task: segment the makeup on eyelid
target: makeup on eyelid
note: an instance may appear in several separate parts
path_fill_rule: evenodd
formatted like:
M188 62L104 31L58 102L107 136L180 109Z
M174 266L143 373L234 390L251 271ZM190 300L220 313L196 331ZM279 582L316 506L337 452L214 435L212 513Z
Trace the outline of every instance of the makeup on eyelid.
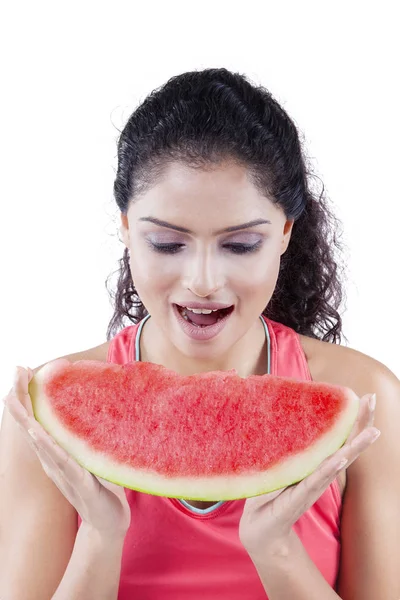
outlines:
M264 238L265 237L257 233L249 234L247 232L241 235L235 234L237 235L224 239L221 243L222 245L227 244L251 246L257 244L261 243ZM149 234L146 236L146 240L155 245L165 245L169 244L174 245L185 245L185 241L181 237L174 234L163 233L154 235Z
M222 250L230 252L236 255L241 255L255 252L260 249L263 240L258 237L254 244L247 239L247 243L237 241L227 240L221 243ZM146 237L146 242L152 251L163 254L175 254L180 252L185 248L185 244L181 242L168 241L156 241Z

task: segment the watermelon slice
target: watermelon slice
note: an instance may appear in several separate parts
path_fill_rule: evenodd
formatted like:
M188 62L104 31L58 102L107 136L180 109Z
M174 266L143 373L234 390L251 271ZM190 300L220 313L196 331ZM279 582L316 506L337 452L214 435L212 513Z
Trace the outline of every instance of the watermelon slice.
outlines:
M327 457L341 447L350 433L358 412L359 398L351 389L323 383L309 382L270 375L239 377L235 371L219 371L183 376L159 365L143 362L134 362L123 365L85 360L72 363L65 359L58 359L43 366L31 380L29 390L35 417L60 445L90 472L123 486L155 495L208 501L246 498L282 488L299 481L309 474Z

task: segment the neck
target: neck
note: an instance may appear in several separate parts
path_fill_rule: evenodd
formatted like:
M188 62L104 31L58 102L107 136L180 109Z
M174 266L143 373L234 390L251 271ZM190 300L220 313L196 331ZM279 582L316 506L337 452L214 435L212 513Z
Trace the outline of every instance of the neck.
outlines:
M201 358L184 355L178 350L164 334L161 327L159 327L152 316L144 325L140 340L140 352L141 360L161 365L182 375L189 375L197 373L213 371L226 371L235 369L242 378L253 374L262 375L267 372L267 351L264 327L259 317L252 327L222 356Z

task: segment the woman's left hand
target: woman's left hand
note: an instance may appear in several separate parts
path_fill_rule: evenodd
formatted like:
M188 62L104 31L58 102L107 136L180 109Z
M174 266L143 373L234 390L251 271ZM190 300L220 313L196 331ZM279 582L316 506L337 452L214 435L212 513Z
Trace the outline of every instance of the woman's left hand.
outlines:
M243 512L239 526L239 536L243 545L253 561L262 562L269 548L273 551L283 547L292 534L292 527L304 512L310 508L337 477L341 470L348 467L355 459L377 439L380 431L373 427L374 413L374 407L370 408L369 401L373 394L367 394L360 399L360 406L357 419L344 445L336 452L323 461L315 471L297 484L266 494L246 499ZM348 461L345 465L338 467L344 459Z

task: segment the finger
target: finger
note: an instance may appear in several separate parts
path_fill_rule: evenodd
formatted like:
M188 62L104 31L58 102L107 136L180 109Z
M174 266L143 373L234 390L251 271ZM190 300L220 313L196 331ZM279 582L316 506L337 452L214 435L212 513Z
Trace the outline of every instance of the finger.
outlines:
M104 479L99 476L95 475L93 476L97 479L101 486L102 486L116 495L121 498L126 494L126 489L121 485L117 483L114 483Z
M23 435L28 442L35 451L42 463L47 460L47 464L65 474L65 478L70 481L75 485L81 485L87 471L78 464L73 457L69 454L49 435L35 418L31 417L15 396L10 395L7 401L7 408L18 424Z
M16 366L14 371L13 380L15 389L18 387L19 391L24 394L28 394L28 386L33 376L33 371L29 367L25 368L21 366Z
M13 388L4 400L4 404L6 408L17 423L20 427L26 430L30 427L41 427L40 425L33 415L33 411L29 412L23 403L19 399L16 394Z
M374 422L376 394L365 394L360 400L360 408L356 422L356 423L351 432L344 445L350 445L355 438L365 429L372 426Z
M85 513L86 508L93 500L100 491L100 484L92 474L83 467L48 435L46 433L39 439L33 439L34 448L44 470L46 474L70 503L74 506L81 516ZM32 429L30 429L30 435L36 436Z
M73 496L73 487L64 474L55 463L51 456L46 451L42 446L37 444L35 440L30 438L29 443L35 452L45 473L53 482L63 495L69 500L71 500Z
M6 399L5 405L7 409L16 422L19 427L21 432L30 443L32 440L28 433L29 431L33 432L36 441L44 439L49 436L37 420L32 416L28 412L18 399L14 393L10 393Z
M124 487L114 482L109 481L97 475L94 475L97 480L106 488L112 491L114 491L114 487L117 486L118 486L118 488Z
M364 429L366 420L368 417L368 401L369 395L365 395L360 398L359 403L359 409L356 420L348 437L346 441L347 442L351 441L355 437Z
M29 394L28 390L28 386L33 376L33 371L29 369L29 371L22 367L17 366L14 373L14 386L15 394L29 414L33 415L32 403Z
M87 472L83 467L46 432L43 428L38 427L35 422L34 426L29 428L28 433L33 439L36 445L42 453L43 458L48 459L55 468L69 481L74 485L81 486Z
M100 499L101 485L94 475L80 466L69 454L67 459L60 464L60 456L50 455L47 448L42 445L38 445L33 441L37 455L44 471L65 498L76 510L83 521L91 522L93 515L96 511L97 499ZM66 454L64 450L60 448L60 455L64 453Z
M318 469L300 482L294 487L287 490L290 495L290 503L295 509L293 517L295 522L299 517L315 503L343 469L348 467L353 461L377 439L376 434L381 432L373 427L364 430L352 441L350 445L339 450L334 456L334 458L330 457L324 461Z
M375 427L371 426L367 426L360 434L353 439L350 445L346 448L341 449L341 452L345 452L348 462L346 465L346 469L357 459L359 455L363 452L377 440L381 432Z
M257 511L261 509L268 503L272 501L284 492L288 488L286 487L270 492L264 493L264 494L247 498L244 507L244 512L251 509L251 513Z
M27 424L27 421L30 417L26 408L20 401L16 395L14 388L8 394L4 399L5 406L10 413L13 417L19 424L23 426Z

